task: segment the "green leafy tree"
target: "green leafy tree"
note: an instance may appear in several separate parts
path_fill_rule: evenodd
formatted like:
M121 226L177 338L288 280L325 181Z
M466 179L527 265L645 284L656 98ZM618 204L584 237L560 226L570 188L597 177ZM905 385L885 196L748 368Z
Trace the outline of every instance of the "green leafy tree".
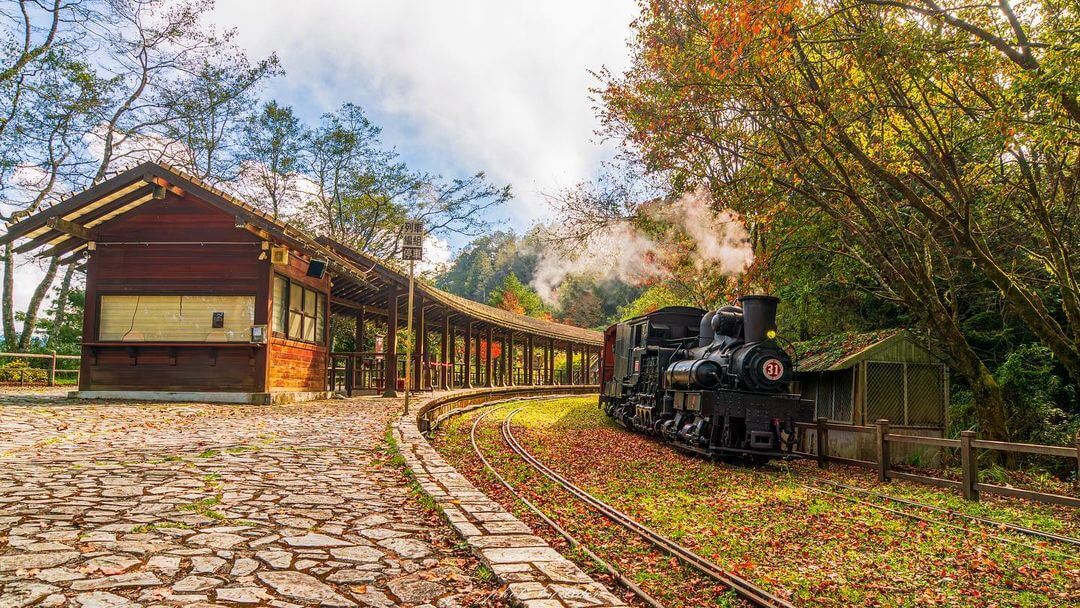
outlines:
M452 234L473 235L486 231L490 225L484 212L506 202L512 195L509 186L499 187L489 183L482 171L468 178L449 178L412 171L392 149L385 148L380 139L381 130L368 119L361 107L346 103L338 111L324 115L318 127L308 133L305 139L306 174L315 186L315 192L309 193L298 220L317 233L324 234L383 259L392 259L397 252L406 219L421 220L429 233L440 235Z
M40 330L47 336L44 344L45 348L63 354L79 354L83 327L83 316L85 305L85 292L81 289L70 289L67 293L67 298L64 306L60 306L58 300L54 300L53 304L46 312L47 317L40 322ZM60 288L54 290L59 296Z
M537 293L532 289L522 283L515 274L511 273L506 275L502 283L491 295L488 300L489 305L516 313L539 318L550 318L551 314Z
M286 205L296 201L301 170L304 138L303 126L290 107L271 100L263 105L258 113L248 117L244 130L240 156L240 160L243 165L242 180L247 189L246 193L254 204L260 205L277 217L281 214Z
M435 282L438 287L464 297L480 301L487 301L512 273L526 284L531 282L536 265L537 257L534 237L528 236L521 238L511 232L496 231L473 240L456 256L451 265Z
M669 306L694 306L685 297L678 294L669 287L659 284L648 288L642 294L629 304L619 309L619 316L624 319L644 315Z

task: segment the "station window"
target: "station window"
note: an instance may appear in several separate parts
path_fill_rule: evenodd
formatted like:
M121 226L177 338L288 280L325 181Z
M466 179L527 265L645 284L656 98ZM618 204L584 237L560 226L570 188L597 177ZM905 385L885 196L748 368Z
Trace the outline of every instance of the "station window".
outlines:
M275 276L273 290L272 331L278 336L300 341L321 344L325 342L324 320L325 312L325 294L305 287L301 284L280 276Z
M249 342L255 311L255 295L104 295L100 297L98 332L98 339L102 341L137 342Z

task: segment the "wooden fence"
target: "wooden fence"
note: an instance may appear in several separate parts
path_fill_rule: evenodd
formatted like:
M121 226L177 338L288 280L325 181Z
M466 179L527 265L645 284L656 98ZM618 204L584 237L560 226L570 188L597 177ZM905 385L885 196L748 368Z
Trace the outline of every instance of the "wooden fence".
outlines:
M62 369L58 367L58 361L63 360L73 360L77 361L82 358L77 355L59 355L54 351L46 354L30 353L18 353L0 352L0 358L31 359L45 359L49 361L47 372L47 382L48 386L55 386L56 382L57 374L71 373L75 374L75 382L78 383L79 369ZM35 369L42 369L40 368L27 368L20 373ZM26 382L23 378L22 382Z
M816 423L797 423L802 430L816 430L816 454L804 453L809 456L816 456L819 468L827 468L829 462L834 462L876 469L881 482L898 479L959 490L965 499L978 501L980 493L984 492L1080 508L1080 498L983 483L979 479L978 450L1033 454L1066 458L1076 461L1080 476L1080 434L1072 447L990 441L977 439L974 431L962 431L959 440L891 433L889 420L878 420L874 426L865 426L833 423L824 418L818 418ZM960 450L961 481L894 470L891 465L890 448L894 444L911 444ZM876 442L876 462L829 456L829 430L857 433L874 434Z

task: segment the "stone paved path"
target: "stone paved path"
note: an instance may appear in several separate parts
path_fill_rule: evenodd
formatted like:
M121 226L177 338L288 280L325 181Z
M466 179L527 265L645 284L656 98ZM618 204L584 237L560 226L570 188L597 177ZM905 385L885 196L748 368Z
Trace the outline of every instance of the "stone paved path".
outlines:
M476 579L478 565L440 518L417 503L400 469L383 449L383 436L401 404L390 400L362 398L270 407L126 404L78 404L49 394L0 394L0 608L69 606L76 608L195 605L351 606L504 606L494 585Z

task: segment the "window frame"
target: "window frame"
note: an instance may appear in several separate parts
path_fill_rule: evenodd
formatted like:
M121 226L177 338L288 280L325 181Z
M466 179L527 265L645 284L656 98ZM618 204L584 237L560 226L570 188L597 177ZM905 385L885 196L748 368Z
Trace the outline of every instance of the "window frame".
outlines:
M318 346L325 346L327 342L326 330L327 324L325 317L328 311L327 302L328 295L320 290L309 287L301 282L279 273L273 273L273 279L271 285L271 295L273 296L273 284L279 279L286 282L284 308L284 331L280 331L271 324L271 336L291 341ZM292 335L290 331L291 321L295 313L300 316L298 335ZM310 312L304 309L308 293L314 294L314 310ZM293 308L293 292L294 288L299 290L299 308ZM311 324L314 340L304 339L309 322ZM276 298L271 307L271 316L273 319L273 306L277 304Z

